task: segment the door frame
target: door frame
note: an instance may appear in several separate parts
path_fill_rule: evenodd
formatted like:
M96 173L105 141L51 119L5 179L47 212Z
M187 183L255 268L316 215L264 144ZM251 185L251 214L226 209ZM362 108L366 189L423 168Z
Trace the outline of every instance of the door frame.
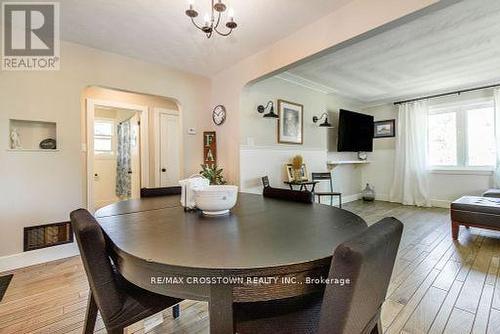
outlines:
M156 107L153 108L154 126L154 146L155 150L154 159L154 173L155 187L160 187L161 176L160 173L160 158L161 154L160 149L160 118L161 114L177 116L178 120L179 146L179 165L180 177L182 178L183 174L184 166L183 156L184 158L183 145L182 120L181 113L177 110Z
M86 190L87 208L90 212L94 212L94 199L93 186L94 162L94 130L95 108L100 106L107 107L131 110L139 113L140 123L140 145L141 187L148 185L150 181L149 170L149 109L147 106L124 103L116 101L87 98L86 103L86 169L87 183Z

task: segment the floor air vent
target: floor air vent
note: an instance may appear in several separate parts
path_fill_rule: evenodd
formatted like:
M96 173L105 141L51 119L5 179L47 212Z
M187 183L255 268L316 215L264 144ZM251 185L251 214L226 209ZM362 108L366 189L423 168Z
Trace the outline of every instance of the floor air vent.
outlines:
M55 223L37 226L25 227L24 230L24 251L28 251L73 242L73 235L70 222L64 222L60 223Z

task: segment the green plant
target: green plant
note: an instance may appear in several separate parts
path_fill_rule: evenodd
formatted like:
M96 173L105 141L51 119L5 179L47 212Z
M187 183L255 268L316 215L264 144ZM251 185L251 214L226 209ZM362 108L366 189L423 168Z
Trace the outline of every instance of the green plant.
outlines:
M201 164L202 169L199 174L209 180L211 185L222 185L226 184L226 182L223 175L222 176L223 170L224 169L219 168L215 165L209 166L210 165L205 165Z

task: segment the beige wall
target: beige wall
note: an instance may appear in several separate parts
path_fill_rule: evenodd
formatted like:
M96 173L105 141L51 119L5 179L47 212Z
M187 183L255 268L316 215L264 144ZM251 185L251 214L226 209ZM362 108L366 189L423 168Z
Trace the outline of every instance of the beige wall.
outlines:
M0 256L22 252L22 239L23 227L27 226L68 220L69 211L84 206L83 154L81 145L83 136L81 132L82 92L87 87L95 85L167 97L177 101L182 113L184 127L195 127L199 133L195 136L188 136L184 130L184 145L186 153L185 173L196 172L202 156L201 133L206 127L205 120L201 115L208 113L210 86L210 81L206 78L152 64L70 43L63 42L61 46L61 70L56 72L0 72L0 188ZM9 146L8 123L9 118L57 121L58 152L16 152L6 151Z

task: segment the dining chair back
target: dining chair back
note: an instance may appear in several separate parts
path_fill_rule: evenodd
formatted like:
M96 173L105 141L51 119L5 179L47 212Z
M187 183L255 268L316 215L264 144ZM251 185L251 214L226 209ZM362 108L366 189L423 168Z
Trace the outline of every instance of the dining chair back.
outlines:
M269 186L264 188L263 193L264 197L277 199L289 201L302 203L313 204L314 202L314 197L312 193L308 191L300 191L277 188L274 188Z
M180 302L181 300L155 294L142 289L125 280L122 276L118 274L111 261L107 250L108 246L103 231L95 219L87 210L79 209L70 214L72 228L75 235L90 288L84 333L93 333L97 314L97 310L99 310L108 333L118 333L128 326L136 322L161 311Z
M338 196L339 198L339 206L341 209L342 205L342 194L339 192L334 192L333 187L333 182L331 172L314 172L310 175L312 175L312 181L328 181L329 183L329 191L327 192L317 192L313 193L318 197L320 203L322 197L330 197L330 205L333 205L333 197Z
M333 254L326 286L323 292L306 294L302 296L261 302L234 303L234 319L236 331L240 334L267 333L281 334L296 333L343 334L383 334L380 322L381 307L385 299L402 233L403 227L402 223L394 218L384 218L351 239L337 246Z
M173 195L180 195L181 193L181 186L172 186L172 187L150 188L141 188L140 194L141 198L155 197Z
M261 178L262 182L264 188L270 187L270 184L268 176L265 176Z
M402 223L394 218L385 218L371 226L359 235L337 247L334 252L329 275L329 279L349 279L351 283L347 285L335 284L327 284L324 294L319 324L319 333L341 334L354 333L370 334L373 329L378 327L378 332L381 334L380 317L381 307L385 299L402 233L403 227Z

